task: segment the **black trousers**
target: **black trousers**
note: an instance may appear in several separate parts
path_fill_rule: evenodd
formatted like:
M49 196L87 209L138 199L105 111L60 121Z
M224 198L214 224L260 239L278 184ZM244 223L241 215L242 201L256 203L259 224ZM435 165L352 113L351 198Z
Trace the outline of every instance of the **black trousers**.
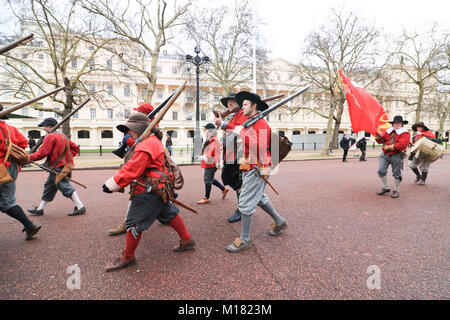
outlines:
M205 198L209 198L210 196L212 184L218 188L223 191L224 190L224 186L218 181L214 178L215 173L217 169L218 168L212 167L214 168L205 168L204 174L205 192Z
M361 150L361 154L360 158L361 162L363 160L365 160L366 152L366 150Z
M345 161L347 157L348 151L348 149L344 149L344 152L342 161Z

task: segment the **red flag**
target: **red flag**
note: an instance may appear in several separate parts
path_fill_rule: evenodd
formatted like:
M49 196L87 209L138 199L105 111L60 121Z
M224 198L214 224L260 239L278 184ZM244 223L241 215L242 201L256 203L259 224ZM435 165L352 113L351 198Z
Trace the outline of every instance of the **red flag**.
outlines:
M372 134L375 134L379 131L384 131L390 127L387 114L381 104L372 96L363 89L353 84L350 78L346 77L340 69L339 71L345 89L347 102L349 109L350 118L353 132L366 131Z

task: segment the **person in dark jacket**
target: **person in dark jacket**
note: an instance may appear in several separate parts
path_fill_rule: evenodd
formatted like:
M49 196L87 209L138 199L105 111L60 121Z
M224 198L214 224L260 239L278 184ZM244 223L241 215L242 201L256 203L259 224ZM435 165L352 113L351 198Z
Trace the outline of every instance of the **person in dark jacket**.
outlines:
M172 150L172 140L169 134L167 132L166 134L166 140L165 144L167 149L168 149L170 155L171 157L173 153Z
M361 150L361 155L359 161L368 161L365 159L366 153L366 148L367 142L365 137L362 137L358 142L356 146Z
M28 142L28 146L30 150L36 146L36 142L32 137L30 134L28 137L29 138Z
M340 146L344 151L343 157L342 161L345 162L349 162L345 159L347 158L348 150L350 147L350 139L346 136L348 135L344 134L340 142Z

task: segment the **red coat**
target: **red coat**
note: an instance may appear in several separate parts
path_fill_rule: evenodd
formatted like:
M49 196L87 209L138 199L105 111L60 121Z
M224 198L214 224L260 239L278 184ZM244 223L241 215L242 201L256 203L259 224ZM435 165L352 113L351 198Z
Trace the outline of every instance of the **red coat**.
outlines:
M410 134L405 128L402 133L398 135L395 131L394 138L394 146L395 150L386 152L383 147L383 152L388 156L390 156L397 153L406 151L407 146L409 145L410 138ZM381 138L381 139L377 136L376 141L381 144L385 144L387 146L391 145L392 143L391 135L390 134L386 132Z
M65 157L61 160L55 165L56 160L60 157L64 149L66 143L62 136L66 137L63 133L53 132L54 133L48 134L44 137L43 142L38 151L30 155L30 161L35 161L40 160L47 157L47 161L48 165L54 167L52 168L57 168L64 165L64 163L68 163L73 165L73 157L77 155L80 151L80 147L69 139L70 153L66 153Z
M249 159L250 163L250 171L257 165L257 160L259 160L263 166L272 166L270 151L269 153L271 133L271 129L269 125L265 119L261 119L253 125L247 129L243 129L240 131L240 135L244 144L244 154L246 159Z
M235 113L230 122L226 125L225 129L228 130L232 130L237 126L242 126L247 119L248 121L248 117L244 115L242 109ZM232 149L231 150L227 148L226 150L225 148L225 160L228 164L229 163L234 161L236 157L236 150Z
M121 188L124 188L131 184L132 180L137 180L142 183L144 183L142 176L145 175L152 178L160 178L162 175L149 169L153 169L162 172L168 176L168 171L163 168L165 160L164 157L164 148L162 143L156 135L152 135L137 145L134 151L132 158L121 168L117 174L106 182L108 189L112 191L117 191ZM135 193L144 193L145 189L141 186L137 186Z
M0 121L0 163L3 164L6 156L7 148L5 136L7 140L8 134L7 127L10 133L12 143L24 149L28 146L28 142L24 135L16 128L7 124L3 121ZM6 168L8 168L11 162L7 161L5 164Z
M212 168L216 167L216 163L220 163L220 143L216 137L212 136L209 141L209 142L202 152L202 155L206 156L207 160L202 160L201 163L201 167L204 168Z
M434 138L436 138L435 134L433 132L429 131L422 131L424 132L418 131L416 135L412 138L412 143L414 143L423 137Z

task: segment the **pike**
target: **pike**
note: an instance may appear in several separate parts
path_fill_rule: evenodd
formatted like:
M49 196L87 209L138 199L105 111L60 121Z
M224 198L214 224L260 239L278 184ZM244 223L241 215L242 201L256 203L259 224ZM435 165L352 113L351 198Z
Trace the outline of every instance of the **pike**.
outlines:
M59 173L54 170L54 169L48 167L43 164L38 164L32 161L30 163L50 173L52 173L56 175ZM67 180L76 184L86 189L87 189L87 186L76 181L68 177L63 178Z
M34 34L29 34L29 35L19 39L1 48L0 49L0 55L2 55L7 52L19 46L20 45L24 45L30 41L33 40L34 36Z
M48 130L47 135L54 132L60 127L74 114L78 111L91 100L89 98L87 99L77 107L75 108L68 114L57 124L49 131ZM42 144L45 137L45 136L40 138L35 147L33 147L30 151L30 153L34 153L39 147Z
M151 193L153 193L159 196L161 196L161 193L156 190L152 189L151 186L146 185L139 182L137 180L133 180L133 184L134 183L146 189L146 192ZM198 214L198 212L194 209L188 206L172 197L170 197L169 200L178 205L196 214Z
M229 115L238 112L241 108L238 106L237 106L232 109L220 113L219 111L213 111L215 117L218 118L224 118ZM284 96L284 94L280 94L272 96L262 99L262 101L267 102L269 102L275 100Z
M37 97L31 99L12 107L0 112L0 118L4 117L9 114L13 112L29 105L44 98L54 94L60 91L66 87L64 86L55 89L49 92L43 94Z
M167 98L156 108L149 114L147 115L148 119L151 119L166 105L176 92L176 91L177 90L173 91L171 95ZM127 146L124 142L120 147L113 151L112 152L112 153L121 158L124 158L125 154L125 150L127 147Z
M187 81L186 81L179 87L178 87L174 94L171 97L165 106L161 110L151 123L150 123L146 129L139 138L137 138L134 144L129 150L124 157L124 162L126 163L132 156L134 152L134 150L137 144L149 137L152 132L152 131L156 126L162 119L169 109L185 88L187 83Z

